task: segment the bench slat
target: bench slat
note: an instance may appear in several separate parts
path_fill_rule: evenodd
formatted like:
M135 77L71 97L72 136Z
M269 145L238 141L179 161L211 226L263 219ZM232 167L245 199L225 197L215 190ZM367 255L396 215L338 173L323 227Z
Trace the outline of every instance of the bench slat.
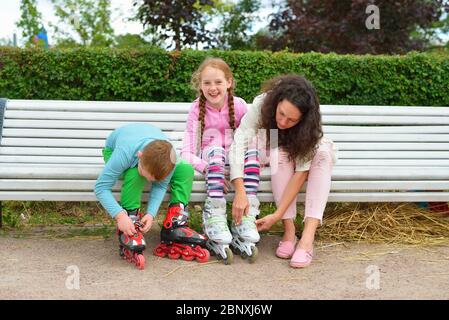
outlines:
M352 133L338 134L333 133L326 135L335 142L449 142L449 134L398 134L360 133L356 134ZM50 138L55 137L54 129L31 129L23 128L17 129L5 128L3 132L3 137L11 137L18 138L22 137L27 138ZM60 129L57 134L59 138L101 139L106 139L113 130L74 130ZM172 141L182 141L185 132L180 131L178 132L166 132L167 137Z
M0 149L0 155L6 155L39 156L43 155L48 156L74 156L97 157L102 157L102 153L101 148L47 148L25 147L14 147L2 146Z
M81 156L83 155L68 156L63 150L59 151L61 155L49 155L45 154L41 155L0 155L0 163L7 163L16 164L21 163L50 164L58 164L62 165L67 164L104 164L100 149L99 148L94 156ZM444 167L449 171L449 159L368 159L339 159L336 165L337 167L348 166L354 167L357 166L397 166L410 167L435 166Z
M324 124L336 124L340 125L344 124L349 125L356 125L360 124L369 125L376 125L380 123L383 125L449 125L449 117L443 117L439 116L431 117L427 116L417 117L393 116L388 116L383 115L375 116L349 116L351 115L331 116L323 115L322 120Z
M14 119L5 119L4 124L5 128L36 128L59 129L101 129L114 130L114 129L127 124L134 123L129 121L103 121L103 120L95 122L91 121L72 121L62 120L50 122L46 120L32 120L22 119L18 120ZM186 124L177 122L167 122L147 121L146 123L153 125L164 131L184 131Z
M116 113L93 113L57 112L49 112L41 111L37 112L31 111L10 111L6 110L5 119L30 119L53 120L94 121L100 119L108 121L148 122L184 122L188 119L186 114L162 114ZM449 125L449 118L441 117L411 117L393 116L389 117L383 116L332 116L322 115L322 121L326 124L337 124L356 125L360 124L369 125L375 125L381 123L385 125Z
M72 148L102 148L105 142L104 139L69 139L31 138L27 139L17 138L7 138L2 139L2 145L7 146L59 147ZM411 151L409 150L423 151L427 150L432 151L449 151L449 143L374 143L370 142L362 143L350 143L340 142L336 144L338 150L348 150L357 151L364 150L368 151L381 150L398 150ZM172 144L178 151L182 145L182 141L173 141Z
M171 112L178 112L187 113L191 106L191 102L140 102L106 101L81 101L59 100L18 100L8 100L8 109L15 110L55 110L59 111L63 110L80 112L87 111L95 112L99 111L124 112L141 112L147 108L154 112L164 113L168 108ZM408 115L415 116L434 115L449 116L449 111L441 107L420 106L377 106L355 105L320 105L321 112L325 114L358 115ZM251 101L248 101L248 107L251 107Z
M397 151L393 150L365 151L351 151L339 150L338 155L339 159L449 159L449 151L434 151L430 152L426 151Z
M12 110L6 109L5 116L6 119L32 119L55 120L89 120L96 121L99 119L111 121L121 121L144 122L150 121L165 122L186 122L188 114L184 113L130 113L86 112L40 111ZM344 124L351 125L358 124L373 125L381 123L385 125L449 125L449 117L439 116L391 116L381 115L377 116L373 115L366 116L348 115L328 115L324 114L322 117L324 124Z
M449 180L449 170L444 170L439 167L367 167L369 166L361 167L356 171L352 168L348 167L340 167L336 166L333 171L332 179L336 181L343 180L389 180ZM0 179L11 178L20 178L25 179L29 178L38 179L96 179L103 168L103 165L91 165L87 166L75 165L54 166L33 165L25 166L16 164L14 165L4 165L0 166ZM266 179L270 172L270 168L262 168L261 173L262 179ZM199 173L195 174L196 179L203 178Z
M418 193L406 192L394 192L346 193L337 193L331 192L327 202L410 202L433 201L447 201L449 198L449 192L422 192ZM16 192L12 191L10 192L4 192L0 193L0 201L4 200L19 201L27 200L30 201L63 201L67 202L74 201L98 201L92 192L34 192ZM261 202L275 202L271 193L259 193L258 197ZM192 193L191 198L191 202L203 202L206 197L206 193ZM297 202L304 202L306 194L302 193L297 196ZM234 195L229 193L226 197L228 201L232 201ZM143 194L142 201L147 201L147 194ZM169 201L169 195L166 195L163 201ZM119 193L114 193L115 197L119 200Z
M54 120L85 120L96 121L99 119L111 121L121 121L144 122L150 121L167 122L185 122L187 119L187 114L161 113L109 113L87 112L59 112L55 111L51 112L45 111L21 111L7 110L5 114L5 119L31 119Z
M445 134L449 134L449 126L438 126L434 125L430 126L388 126L384 125L368 126L351 126L329 125L323 125L323 131L325 134L340 133L344 134L348 133L355 134L353 133L370 134L376 133L385 134Z
M376 161L373 163L380 164L376 159L393 159L398 160L402 159L406 160L415 159L419 159L427 161L432 160L440 161L449 159L449 151L433 151L430 153L426 151L352 151L338 150L338 159L337 166L347 159L351 160L364 159L371 161ZM64 148L26 147L28 146L20 147L2 146L0 149L0 155L10 155L43 156L84 156L88 157L93 156L102 157L101 147L97 148Z
M113 112L122 113L120 112L131 113L135 112L140 113L149 110L153 113L165 113L169 110L176 113L186 113L190 110L191 103L170 102L132 102L110 101L87 101L53 100L9 100L8 105L8 109L12 110L53 111L87 112Z
M413 190L447 190L449 184L449 180L443 181L333 181L331 185L331 190L336 191L354 190L358 191L363 190ZM73 191L93 191L96 180L70 180L42 179L38 180L28 179L0 179L0 191L18 191L45 190L62 191L66 190ZM205 181L194 181L193 186L193 192L206 192L206 188ZM271 192L271 181L261 181L259 188L259 192ZM119 191L122 184L120 180L112 190ZM303 186L302 191L306 190L307 183ZM149 183L145 189L149 190Z
M15 129L5 128L3 134L4 137L12 137L19 138L23 137L30 138L51 138L55 137L55 129L23 129L25 128ZM59 129L57 134L59 138L68 138L91 139L106 139L113 130L75 130ZM185 132L177 131L179 132L167 132L165 133L170 140L175 141L182 141Z
M337 146L339 150L375 150L401 150L408 151L412 150L417 151L423 151L427 150L432 151L445 151L449 150L449 143L387 143L376 143L372 142L360 143L354 143L338 142Z
M447 167L444 169L449 170L449 159L339 159L336 166L419 166L436 166Z
M16 164L20 163L49 164L58 164L62 165L67 164L95 164L100 165L104 164L103 158L101 156L89 157L83 157L79 156L75 157L63 156L29 156L31 155L25 156L4 156L0 155L0 163L7 163Z
M45 120L36 120L22 119L18 120L14 119L5 119L4 126L6 128L21 128L68 129L77 129L113 130L116 128L126 124L133 123L128 121L108 121L98 120L94 123L91 121L67 121L63 120L50 122ZM326 134L329 133L426 133L430 134L449 133L449 126L364 126L354 126L324 125L323 129ZM165 131L176 131L183 132L185 128L185 123L173 122L162 122L148 121L147 123L154 125Z

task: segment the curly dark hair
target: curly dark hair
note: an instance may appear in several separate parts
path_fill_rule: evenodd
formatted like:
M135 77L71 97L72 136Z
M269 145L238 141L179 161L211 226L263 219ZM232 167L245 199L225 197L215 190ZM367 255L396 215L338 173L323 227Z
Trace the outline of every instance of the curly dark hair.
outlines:
M298 75L290 74L280 76L269 80L263 84L262 91L266 93L261 108L261 115L259 121L259 128L266 129L267 147L270 147L270 129L278 129L276 122L276 111L279 103L286 100L298 108L302 114L300 121L294 126L288 129L282 130L278 130L278 146L287 152L290 161L294 161L297 159L312 159L319 141L323 136L319 106L319 100L313 85L305 78Z

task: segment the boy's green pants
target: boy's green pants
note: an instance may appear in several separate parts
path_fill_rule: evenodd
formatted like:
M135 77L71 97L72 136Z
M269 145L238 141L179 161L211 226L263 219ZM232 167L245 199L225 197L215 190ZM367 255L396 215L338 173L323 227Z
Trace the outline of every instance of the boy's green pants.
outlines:
M192 187L194 175L194 170L190 163L184 160L180 160L176 165L174 172L170 181L170 196L171 194L169 205L182 203L184 205L188 204L192 190ZM141 207L141 199L144 187L149 182L145 178L139 175L137 166L128 169L124 172L122 177L123 181L121 192L121 200L120 202L122 207L127 210L133 210ZM113 150L109 148L102 149L104 161L108 161L112 154Z

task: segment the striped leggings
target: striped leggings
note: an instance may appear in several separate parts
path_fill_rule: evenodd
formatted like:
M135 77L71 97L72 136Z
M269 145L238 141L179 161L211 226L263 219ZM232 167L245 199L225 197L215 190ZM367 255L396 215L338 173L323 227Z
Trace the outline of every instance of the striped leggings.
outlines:
M206 176L207 194L209 198L224 198L224 192L225 170L226 158L226 154L223 147L213 146L203 153L203 157L208 163ZM259 153L257 149L250 149L245 153L244 172L244 182L245 190L248 196L256 196L259 186L260 168Z

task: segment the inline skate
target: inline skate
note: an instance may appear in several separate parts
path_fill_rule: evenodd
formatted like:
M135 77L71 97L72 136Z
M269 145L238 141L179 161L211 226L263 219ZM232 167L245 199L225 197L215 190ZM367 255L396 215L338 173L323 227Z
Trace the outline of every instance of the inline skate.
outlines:
M232 240L232 236L228 228L226 212L226 200L223 198L211 198L207 197L203 210L203 225L204 231L208 239L206 245L209 250L223 260L226 265L233 263L233 254L229 246Z
M119 245L119 253L121 257L131 263L134 263L138 269L142 270L145 266L145 259L143 253L146 247L146 243L143 235L141 231L142 225L140 221L143 215L141 213L139 208L131 211L127 211L128 215L133 222L136 230L136 234L129 236L117 229L117 233L119 238L120 247Z
M242 218L241 223L237 226L233 220L231 227L232 237L231 247L234 252L240 254L244 259L248 258L250 263L252 263L257 259L258 253L258 248L256 247L256 243L259 242L260 238L255 222L256 218L259 214L259 200L255 197L248 197L249 203L249 208L248 215L243 215Z
M161 230L161 243L152 251L156 256L163 257L167 256L171 259L177 259L181 257L183 260L190 261L195 260L201 263L209 261L210 253L205 247L207 238L188 227L188 218L181 205L170 206L169 208Z

